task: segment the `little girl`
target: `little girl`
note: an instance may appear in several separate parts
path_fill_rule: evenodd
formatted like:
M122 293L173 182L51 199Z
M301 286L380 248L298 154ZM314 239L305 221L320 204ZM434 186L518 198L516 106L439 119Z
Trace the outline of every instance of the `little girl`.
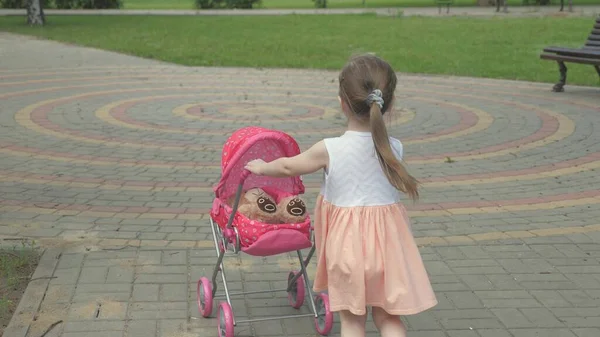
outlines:
M342 337L361 337L365 335L366 309L372 306L372 316L375 324L383 337L406 337L406 330L399 316L419 313L436 305L437 301L410 229L410 225L405 208L400 202L400 191L408 195L414 200L418 199L417 182L402 165L403 147L399 140L389 137L382 115L391 110L397 81L396 74L388 63L372 54L353 57L342 70L339 79L339 98L342 110L348 119L347 131L340 137L324 139L295 157L277 159L269 163L259 160L250 161L245 168L255 174L276 177L298 176L324 169L324 179L315 209L315 237L318 255L317 271L313 290L318 292L328 290L331 311L339 311Z

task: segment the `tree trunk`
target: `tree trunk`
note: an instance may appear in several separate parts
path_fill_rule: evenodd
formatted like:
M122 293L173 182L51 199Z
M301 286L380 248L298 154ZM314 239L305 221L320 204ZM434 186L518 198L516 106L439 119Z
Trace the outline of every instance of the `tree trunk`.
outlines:
M45 24L45 19L42 5L41 0L28 0L27 14L28 20L28 25L34 25L41 26Z

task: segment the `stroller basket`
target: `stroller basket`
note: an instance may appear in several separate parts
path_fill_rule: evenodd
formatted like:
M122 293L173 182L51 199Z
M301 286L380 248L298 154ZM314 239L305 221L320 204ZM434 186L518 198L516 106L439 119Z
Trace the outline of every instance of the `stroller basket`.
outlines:
M215 298L225 297L225 301L219 304L217 313L218 335L222 337L233 337L234 327L238 324L301 317L314 317L315 329L322 335L328 335L333 325L333 315L330 311L328 296L324 293L313 295L312 288L306 269L315 251L314 238L309 216L303 223L287 224L265 224L248 218L237 211L243 192L251 188L262 188L279 199L286 196L304 194L304 185L299 177L287 178L276 178L253 175L243 167L251 160L260 158L268 162L281 157L291 157L300 153L299 146L292 137L282 132L259 127L245 127L234 132L228 139L223 148L221 164L222 176L214 189L215 197L210 215L210 224L214 240L217 259L211 278L201 277L197 284L197 301L200 314L207 319L212 315ZM233 293L229 292L223 260L227 253L237 254L241 252L255 256L270 256L294 251L297 255L300 263L300 271L291 271L288 275L288 284L286 289ZM233 296L287 291L289 304L297 310L304 304L307 291L312 313L241 320L235 320L231 299ZM217 278L220 272L225 294L217 294ZM305 260L301 251L307 248L311 248ZM233 206L226 201L234 196Z

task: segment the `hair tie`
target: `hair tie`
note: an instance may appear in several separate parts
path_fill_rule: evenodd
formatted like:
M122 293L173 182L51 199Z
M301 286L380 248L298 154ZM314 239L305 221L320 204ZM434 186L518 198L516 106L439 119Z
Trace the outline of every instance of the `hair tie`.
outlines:
M374 89L371 94L369 94L366 100L366 103L370 106L374 104L375 104L379 105L380 109L383 109L384 101L382 97L382 91L378 89Z

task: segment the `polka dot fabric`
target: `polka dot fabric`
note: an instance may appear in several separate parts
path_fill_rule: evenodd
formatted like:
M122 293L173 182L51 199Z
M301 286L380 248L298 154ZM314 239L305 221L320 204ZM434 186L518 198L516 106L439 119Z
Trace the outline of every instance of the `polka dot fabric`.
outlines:
M246 163L255 159L262 159L269 162L281 157L291 157L300 153L300 149L296 141L290 136L280 131L252 126L240 129L233 133L224 144L221 161L222 177L214 189L216 197L211 212L211 217L221 228L225 228L232 211L226 200L236 192ZM234 218L233 225L238 231L241 237L241 247L248 247L258 240L261 235L274 230L283 229L291 229L298 230L310 238L310 220L309 216L303 223L289 224L267 224L249 219L240 213L236 213ZM298 195L304 193L304 186L300 177L284 178L274 178L250 174L244 182L243 191L253 188L263 188L278 200L289 195Z

